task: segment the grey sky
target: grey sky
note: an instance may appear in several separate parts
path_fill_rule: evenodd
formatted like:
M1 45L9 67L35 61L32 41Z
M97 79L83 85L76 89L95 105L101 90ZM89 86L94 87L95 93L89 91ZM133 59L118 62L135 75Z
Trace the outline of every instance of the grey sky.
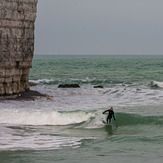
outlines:
M36 24L35 29L35 54L163 54L163 0L39 0Z

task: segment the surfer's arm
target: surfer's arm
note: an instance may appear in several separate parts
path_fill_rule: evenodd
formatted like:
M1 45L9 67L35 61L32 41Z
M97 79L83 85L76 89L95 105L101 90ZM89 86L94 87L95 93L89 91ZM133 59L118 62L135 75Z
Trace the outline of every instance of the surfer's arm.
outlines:
M116 119L114 115L114 112L113 115L114 120L116 120Z
M106 110L102 113L104 114L109 111L107 110Z

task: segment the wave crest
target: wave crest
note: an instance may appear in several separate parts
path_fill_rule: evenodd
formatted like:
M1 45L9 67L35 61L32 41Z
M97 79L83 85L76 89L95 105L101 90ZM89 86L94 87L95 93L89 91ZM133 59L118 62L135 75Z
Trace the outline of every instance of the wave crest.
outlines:
M29 80L30 83L39 84L48 84L52 82L54 82L54 80L52 79L39 79L37 80Z
M154 88L163 88L163 82L153 81L151 83L151 87Z

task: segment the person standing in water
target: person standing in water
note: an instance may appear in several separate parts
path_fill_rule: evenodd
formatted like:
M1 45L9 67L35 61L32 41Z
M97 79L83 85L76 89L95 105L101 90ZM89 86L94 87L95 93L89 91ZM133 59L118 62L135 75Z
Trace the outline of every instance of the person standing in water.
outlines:
M111 120L113 116L114 120L116 120L114 114L113 107L111 107L111 108L104 111L103 113L104 115L107 111L108 113L107 120L107 124L111 124Z

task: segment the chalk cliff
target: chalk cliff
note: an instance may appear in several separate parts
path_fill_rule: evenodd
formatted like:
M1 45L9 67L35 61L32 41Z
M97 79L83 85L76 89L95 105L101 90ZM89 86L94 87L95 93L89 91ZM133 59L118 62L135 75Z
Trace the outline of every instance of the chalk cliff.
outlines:
M34 52L34 23L36 18L37 4L38 0L0 0L0 96L18 94L25 91L29 90L29 86L28 77L30 69L32 66L32 60Z

